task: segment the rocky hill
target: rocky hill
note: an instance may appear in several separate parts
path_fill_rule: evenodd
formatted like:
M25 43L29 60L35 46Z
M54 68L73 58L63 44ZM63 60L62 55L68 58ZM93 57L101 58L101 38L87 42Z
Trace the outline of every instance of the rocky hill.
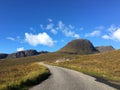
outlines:
M9 55L7 54L0 53L0 59L3 59L7 57Z
M58 51L59 52L73 54L91 54L99 52L97 49L96 51L96 49L90 41L86 39L78 39L74 40L68 43L68 44Z
M114 50L116 50L111 46L99 46L95 48L100 52L108 52Z
M9 54L0 54L0 59L9 58L16 58L23 57L32 56L45 53L49 53L46 51L37 52L36 50L26 50L24 51L20 51L15 53Z
M16 58L29 56L37 55L39 53L35 50L28 50L24 51L21 51L14 53L8 55L7 58Z

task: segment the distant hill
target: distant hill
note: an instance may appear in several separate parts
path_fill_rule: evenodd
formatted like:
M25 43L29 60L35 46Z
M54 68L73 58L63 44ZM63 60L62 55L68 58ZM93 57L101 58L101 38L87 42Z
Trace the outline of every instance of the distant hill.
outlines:
M9 55L7 54L0 53L0 59L3 59L7 57Z
M37 55L39 53L35 50L28 50L24 51L20 51L15 53L9 54L7 58L16 58L29 56Z
M36 50L26 50L24 51L20 51L15 53L9 54L0 54L0 59L9 58L18 58L23 57L32 56L45 53L49 53L46 51L37 52Z
M111 46L99 46L95 48L100 52L108 52L114 50L116 50Z
M77 39L75 40L74 40L68 43L68 44L58 51L59 52L63 53L76 54L91 54L96 53L99 51L97 50L96 49L90 41L86 39Z

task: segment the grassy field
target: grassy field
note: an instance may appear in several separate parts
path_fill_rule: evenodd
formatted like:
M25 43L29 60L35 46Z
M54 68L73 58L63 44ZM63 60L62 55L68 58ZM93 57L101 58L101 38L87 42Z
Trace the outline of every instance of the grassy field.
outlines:
M44 54L33 56L26 57L20 58L10 59L10 58L8 59L0 60L0 90L27 90L27 87L32 86L34 84L36 84L40 82L42 78L43 79L44 79L46 75L50 74L49 70L45 67L37 64L37 62L44 61L49 62L53 62L57 59L63 57L69 57L69 55L54 53L47 53L49 54Z
M42 73L47 73L48 75L48 71L46 67L39 65L36 63L41 61L47 63L56 65L72 69L88 74L93 76L103 78L107 80L115 82L120 83L120 50L116 50L118 51L113 51L105 53L92 54L86 55L65 54L61 53L52 53L44 54L33 56L23 58L9 59L1 60L0 63L0 90L26 90L28 86L31 86L31 83L37 83L42 79L37 77L42 77L40 76L44 74ZM56 60L62 60L62 62L56 63Z
M38 83L44 79L48 77L47 76L49 75L49 70L45 67L41 65L40 65L37 63L33 63L33 60L25 60L27 61L22 60L22 58L13 60L10 61L6 60L0 61L0 90L27 90L29 86L31 86Z
M88 74L93 76L103 78L110 81L120 83L120 50L116 50L118 51L113 51L106 53L102 53L94 54L77 56L76 58L68 61L63 61L58 63L54 63L54 65L56 65L72 69Z

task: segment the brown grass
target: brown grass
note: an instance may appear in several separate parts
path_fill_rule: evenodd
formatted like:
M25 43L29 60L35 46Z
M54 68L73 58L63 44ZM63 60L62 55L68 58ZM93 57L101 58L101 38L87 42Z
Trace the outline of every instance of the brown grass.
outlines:
M42 75L45 73L49 73L48 72L47 68L36 63L30 63L28 64L12 65L4 66L0 66L0 90L15 90L13 89L18 90L24 88L25 90L25 86L29 86L37 82L38 83L36 79L37 77L37 79ZM31 82L33 83L30 83Z
M46 68L42 66L37 65L35 62L38 62L43 61L49 63L54 63L54 65L56 65L73 69L90 75L104 78L104 79L117 82L120 83L120 50L116 50L118 51L113 51L105 53L94 54L86 55L78 55L70 54L56 53L52 53L44 54L33 56L23 58L11 59L7 59L0 61L0 89L3 88L19 88L24 87L25 83L23 82L28 82L27 84L31 84L29 82L32 82L31 79L30 80L28 79L27 81L27 77L28 78L32 78L33 82L35 80L35 81L39 79L34 79L33 80L34 75L36 76L41 73L47 70L46 69ZM59 63L55 63L56 60L61 59L61 60L64 58L69 58L70 60L71 61L66 61ZM20 84L21 81L24 84L22 85L20 85ZM11 89L7 89L5 90L9 90Z
M59 63L54 63L54 65L56 65L72 69L88 74L93 76L100 77L101 77L108 80L113 81L120 83L120 50L116 51L114 51L106 53L93 54L89 55L78 56L77 58L70 61L67 61Z

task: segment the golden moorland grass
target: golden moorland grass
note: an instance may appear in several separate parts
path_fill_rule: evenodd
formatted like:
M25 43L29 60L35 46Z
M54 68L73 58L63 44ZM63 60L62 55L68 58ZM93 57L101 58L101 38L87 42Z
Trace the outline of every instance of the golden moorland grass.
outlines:
M26 90L27 88L27 86L31 86L31 85L39 83L42 78L41 76L46 74L46 76L49 72L47 68L43 66L38 64L39 63L25 63L17 65L12 65L8 64L9 62L8 63L4 63L4 65L1 65L0 68L0 90L19 90L23 89ZM7 66L6 66L7 64L9 65Z
M25 57L21 58L9 58L2 60L0 60L0 90L18 90L23 88L27 86L32 86L29 84L34 83L35 83L39 82L39 78L38 77L37 79L38 75L40 75L39 77L44 74L46 74L48 77L48 74L50 74L49 70L45 67L37 64L37 62L44 61L49 62L53 62L57 59L63 57L72 57L74 56L70 55L55 53L49 53L47 54L42 54L34 56Z
M21 89L22 87L25 89L24 87L26 87L23 85L30 86L30 84L34 82L39 82L34 77L38 76L38 72L39 74L39 75L44 72L47 72L48 74L48 70L45 67L41 66L36 63L37 62L43 61L48 63L64 67L73 69L78 71L83 72L90 75L98 77L101 77L108 80L113 81L120 83L120 50L116 50L118 51L113 51L105 53L92 54L86 55L78 55L70 54L56 53L40 54L42 55L31 56L23 58L10 59L0 60L0 86L0 90L2 90L1 88L3 88L7 90L11 90L11 89L9 88L13 88L13 89L12 90L18 90L23 90ZM54 61L58 60L62 60L63 58L68 59L70 60L68 61L64 61L57 63ZM22 83L21 85L19 84ZM15 89L14 88L18 88L16 89ZM32 77L32 81L31 79ZM26 84L25 82L26 80Z
M116 50L118 51L113 51L105 53L92 54L88 55L77 56L77 58L69 61L65 61L57 63L54 63L54 65L56 65L72 69L88 74L94 76L106 79L106 80L113 81L120 83L120 50Z

